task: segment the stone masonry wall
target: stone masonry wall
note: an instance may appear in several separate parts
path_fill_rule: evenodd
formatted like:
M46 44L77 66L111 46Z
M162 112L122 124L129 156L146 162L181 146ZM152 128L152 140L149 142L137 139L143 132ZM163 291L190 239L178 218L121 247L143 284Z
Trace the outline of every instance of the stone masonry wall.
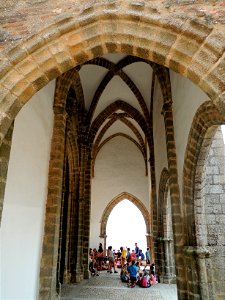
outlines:
M220 126L214 136L207 160L205 179L206 184L203 188L203 194L205 201L205 218L207 225L207 245L212 253L212 269L213 287L215 290L215 295L220 296L225 296L224 280L225 276L224 265L225 249L224 251L225 239L224 231L225 217L225 189L224 185L225 171L225 157L224 144L222 134Z
M36 32L37 32L38 28L42 28L56 21L59 21L62 15L65 17L73 12L79 13L84 9L90 10L94 4L111 3L116 6L120 7L122 1L90 0L85 1L69 0L64 1L58 0L6 0L0 2L0 51L10 46L14 46L18 43L24 40ZM175 0L153 1L155 0L139 1L137 0L130 3L138 7L148 6L152 7L155 11L158 10L163 14L175 13L179 15L187 16L200 19L208 24L213 24L218 23L225 24L225 1L207 0ZM4 54L2 54L2 59L4 59Z

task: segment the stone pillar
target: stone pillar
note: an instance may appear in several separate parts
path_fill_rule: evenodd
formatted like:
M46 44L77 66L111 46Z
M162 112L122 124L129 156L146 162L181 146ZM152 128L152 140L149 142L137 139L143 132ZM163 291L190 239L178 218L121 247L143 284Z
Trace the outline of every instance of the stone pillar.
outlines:
M85 146L84 177L83 179L84 183L84 193L83 214L83 234L82 238L83 242L83 262L84 274L84 278L89 278L88 264L89 252L89 244L90 226L91 196L91 146L87 143Z
M86 143L87 139L85 133L81 132L78 136L79 158L80 156L79 175L79 200L78 198L79 203L78 208L79 206L78 219L78 224L77 247L77 255L74 275L75 275L74 281L79 282L85 278L89 278L89 274L88 269L84 268L83 261L84 263L83 250L84 246L83 239L84 225L85 219L84 221L85 191L85 176L86 154ZM86 271L86 275L84 275L85 270ZM89 222L89 219L85 221ZM88 256L87 259L87 264L88 262Z
M160 241L162 243L162 247L164 250L164 256L163 261L164 259L164 264L160 278L161 282L170 284L172 283L176 283L176 277L174 273L173 275L171 261L171 257L172 253L171 248L173 240L174 239L168 238L161 238Z
M162 110L162 114L164 118L165 130L166 135L167 153L168 166L169 176L169 182L171 198L172 221L174 240L174 250L176 270L177 281L178 291L178 295L179 299L187 299L187 292L186 283L185 276L186 278L185 270L185 266L183 258L184 232L181 204L180 201L180 192L178 182L176 151L174 135L173 117L172 110L172 100L164 103Z
M196 277L195 274L191 273L192 278L187 278L191 283L192 281L192 286L190 286L192 294L193 296L195 293L196 299L200 296L200 299L208 300L213 299L215 294L214 291L212 272L211 273L212 267L211 258L212 254L209 250L209 249L205 247L195 246L189 246L184 248L184 252L186 256L186 259L190 268L193 268L193 266L196 266L199 279L199 281L192 277Z
M54 107L54 125L51 149L49 168L48 191L47 201L46 205L45 222L43 242L41 264L40 268L39 289L39 299L57 299L56 287L57 269L59 238L60 221L62 189L65 148L65 136L67 115L62 107Z

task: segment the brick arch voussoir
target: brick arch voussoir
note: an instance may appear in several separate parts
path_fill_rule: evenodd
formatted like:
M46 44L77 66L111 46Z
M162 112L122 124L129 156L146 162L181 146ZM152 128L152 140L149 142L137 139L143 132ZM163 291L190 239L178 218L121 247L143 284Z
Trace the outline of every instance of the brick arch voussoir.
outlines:
M206 101L201 105L197 111L193 120L192 126L189 134L187 146L185 154L183 173L183 195L184 205L185 209L184 214L186 222L187 238L186 245L195 245L196 243L195 227L193 222L194 220L194 204L193 200L195 180L196 169L199 156L205 137L208 131L212 126L225 124L225 118L220 112L216 106L210 101ZM213 132L216 130L211 130L210 136L213 136Z
M127 192L124 192L120 194L112 199L106 207L102 215L102 217L100 223L100 236L105 236L106 234L106 228L108 219L110 214L115 206L122 201L126 199L132 202L141 212L144 218L146 226L146 234L149 235L150 233L150 215L147 209L144 205L138 198L131 194Z
M77 88L77 84L74 82L78 79L79 81L79 74L75 67L72 69L65 73L61 76L57 78L55 91L54 100L54 105L55 107L59 107L63 110L65 110L66 103L67 97L69 90L71 87L72 86L75 88Z
M152 10L145 6L141 15L137 8L128 1L124 1L122 10L115 11L111 4L96 4L90 9L85 9L74 12L58 21L43 29L22 43L5 53L6 58L0 69L0 87L1 91L0 102L0 109L3 114L1 121L1 139L3 139L15 117L21 108L33 95L50 81L76 66L81 64L95 57L108 53L125 53L143 58L165 66L187 77L199 86L211 98L221 111L225 111L224 98L224 72L224 26L215 24L209 25L197 19L182 18L172 13L168 15L164 14L159 10ZM209 60L205 60L206 53Z

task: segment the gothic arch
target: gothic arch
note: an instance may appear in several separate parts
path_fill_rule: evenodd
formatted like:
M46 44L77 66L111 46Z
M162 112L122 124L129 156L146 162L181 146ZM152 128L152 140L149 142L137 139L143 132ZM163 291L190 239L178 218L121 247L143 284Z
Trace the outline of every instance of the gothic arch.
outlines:
M148 6L143 6L141 2L134 4L127 0L118 3L96 4L90 7L84 7L69 14L61 15L60 20L56 20L44 28L38 28L36 33L13 48L5 49L4 58L0 66L0 109L1 113L0 128L0 146L19 111L30 98L49 82L75 67L96 57L109 53L124 53L139 57L159 64L169 68L188 78L201 88L208 95L221 111L225 112L224 73L224 28L221 24L208 25L200 20L184 18L175 13L166 13L159 8ZM2 179L0 185L2 208L5 187L6 173Z
M2 115L1 124L4 125L1 131L1 140L5 136L9 127L20 109L33 95L50 81L76 66L96 57L112 52L131 54L154 62L170 68L191 80L207 93L220 108L224 110L223 101L225 97L223 87L224 83L223 72L223 31L217 32L217 25L211 26L194 19L187 20L176 15L168 17L159 10L146 6L133 5L128 1L123 1L121 9L117 8L115 17L115 8L109 4L97 4L66 16L38 32L28 39L14 48L6 51L4 63L1 67L1 94L0 98ZM205 60L206 53L209 60ZM142 8L142 14L139 13Z
M206 172L208 163L207 159L215 133L219 125L225 124L225 119L214 105L210 101L206 101L199 108L194 118L188 140L184 163L183 180L183 190L184 208L186 231L186 246L184 250L186 262L194 272L186 274L186 278L191 283L189 287L190 291L194 289L193 278L198 285L198 292L202 299L214 299L215 295L212 294L219 289L214 289L214 283L216 276L213 276L213 267L217 264L211 262L211 249L206 242L208 235L208 227L214 225L213 231L216 236L217 232L217 227L222 225L207 221L207 210L209 213L209 207L213 208L215 205L214 198L220 194L214 191L209 180L206 175L211 175ZM216 142L214 146L214 156L213 160L218 163L215 158L223 147L223 143L220 139L220 143ZM216 279L218 284L219 280L222 288L225 284L221 282L224 277L221 270L215 273L220 277ZM221 170L224 165L221 160ZM219 291L224 295L222 289ZM212 216L216 217L213 212ZM222 255L221 252L218 256Z
M196 240L194 218L194 210L193 199L195 182L196 172L197 163L205 136L209 128L214 125L221 125L225 123L225 119L220 113L215 105L210 101L206 101L201 105L197 111L193 120L187 144L185 155L183 173L183 187L184 211L186 222L186 245L196 245ZM209 133L213 137L214 130L213 128Z
M102 237L106 236L106 227L109 216L115 206L119 203L125 199L127 199L133 203L141 212L145 221L146 227L146 235L149 235L150 233L150 215L148 211L144 205L138 198L131 194L127 192L124 192L120 194L112 199L107 206L104 211L100 222L100 236Z

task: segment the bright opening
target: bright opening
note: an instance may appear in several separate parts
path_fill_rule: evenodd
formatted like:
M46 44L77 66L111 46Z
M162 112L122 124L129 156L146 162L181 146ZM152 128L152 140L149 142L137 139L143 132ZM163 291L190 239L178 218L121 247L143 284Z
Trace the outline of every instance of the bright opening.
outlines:
M129 247L132 251L135 246L135 242L137 242L138 246L145 253L147 247L146 238L146 225L143 216L140 211L133 203L128 200L124 200L117 204L116 206L112 211L110 215L108 220L106 229L107 239L107 247L111 245L116 251L122 246L125 247Z

